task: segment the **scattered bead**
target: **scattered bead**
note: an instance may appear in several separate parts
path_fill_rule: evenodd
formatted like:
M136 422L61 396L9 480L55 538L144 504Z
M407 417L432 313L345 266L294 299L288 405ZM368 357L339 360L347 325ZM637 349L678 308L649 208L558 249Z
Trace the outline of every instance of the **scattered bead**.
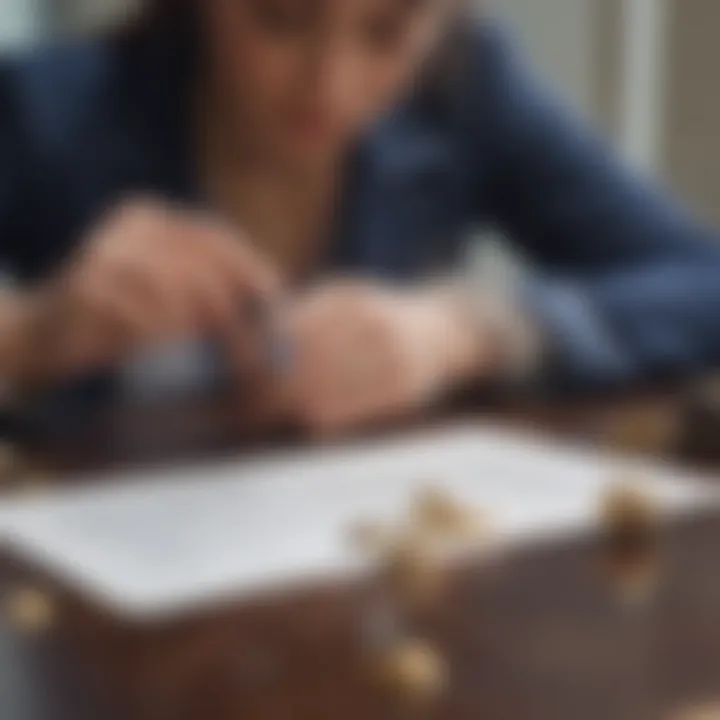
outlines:
M644 530L655 525L658 518L657 506L651 497L636 487L630 484L618 484L608 490L605 495L602 506L602 518L606 527L614 531L631 529L635 530L639 529Z
M415 606L424 604L435 599L442 588L444 576L440 559L427 544L411 539L403 539L393 545L380 560L379 575L380 581L388 587L392 596L404 604Z
M405 640L390 648L379 658L378 677L383 687L402 702L414 705L424 705L437 699L448 686L448 671L445 661L431 646L419 640Z
M47 629L52 625L54 618L54 607L51 597L46 593L36 588L30 587L22 587L10 592L7 601L7 611L11 621L16 628L24 632L33 633L38 633Z
M623 599L634 604L646 601L657 586L660 573L660 559L658 545L659 511L653 499L632 485L618 485L609 490L603 500L601 509L604 561L610 580Z
M411 517L414 526L422 532L444 539L461 540L476 538L481 534L484 524L478 514L472 511L467 507L462 505L441 489L432 487L426 489L417 495L415 499Z

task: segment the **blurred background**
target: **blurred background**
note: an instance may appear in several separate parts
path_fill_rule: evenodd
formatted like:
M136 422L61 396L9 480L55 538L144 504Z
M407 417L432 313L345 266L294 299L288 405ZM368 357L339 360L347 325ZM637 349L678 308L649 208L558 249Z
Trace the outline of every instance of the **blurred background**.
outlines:
M610 137L639 169L656 174L696 211L712 222L720 222L720 137L716 130L720 125L720 93L711 92L720 60L720 2L713 0L475 0L489 4L497 14L505 16L545 74L572 105ZM105 23L142 0L0 0L0 47L12 47L80 31Z

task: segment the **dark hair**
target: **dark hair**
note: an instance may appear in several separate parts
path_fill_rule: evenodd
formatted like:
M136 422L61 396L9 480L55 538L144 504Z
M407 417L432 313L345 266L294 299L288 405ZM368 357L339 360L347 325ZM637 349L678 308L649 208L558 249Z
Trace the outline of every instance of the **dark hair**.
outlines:
M196 4L199 0L144 0L139 15L131 25L131 32L144 34L148 32L164 34L176 32L184 28L191 27ZM452 37L444 45L450 46L443 48L443 54L449 51L449 47L457 49L457 36L466 25L466 16L468 2L461 2L458 21L454 23L451 32Z
M428 93L432 96L445 94L449 88L462 81L463 71L469 49L469 41L468 32L473 24L468 21L470 2L459 2L458 14L445 37L429 62L421 84L424 95ZM148 37L157 38L169 38L173 43L179 39L189 41L188 35L194 35L196 4L203 0L144 0L139 14L122 32L122 37L132 39ZM192 37L191 42L196 47L198 37Z
M143 0L139 13L132 20L130 24L126 29L130 35L161 34L170 34L187 26L194 12L194 0Z

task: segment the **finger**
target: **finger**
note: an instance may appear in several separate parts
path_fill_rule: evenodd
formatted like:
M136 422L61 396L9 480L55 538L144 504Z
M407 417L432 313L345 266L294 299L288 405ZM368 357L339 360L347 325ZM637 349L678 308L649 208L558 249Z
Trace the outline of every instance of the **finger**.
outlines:
M218 268L223 268L228 277L232 279L238 292L246 296L250 295L271 296L279 292L281 285L279 273L269 260L262 256L242 235L216 219L203 217L196 218L186 228L185 237L188 243L212 257Z
M409 413L414 409L413 404L407 401L407 397L397 388L383 386L378 392L360 397L342 404L335 404L324 407L310 408L304 417L307 428L315 435L326 437L344 433L350 430L371 427L403 416Z
M115 272L109 272L98 278L91 292L98 309L96 317L105 317L122 329L130 342L136 345L159 341L172 336L176 329L185 321L178 318L179 312L178 305L170 289L163 286L156 276L147 277L140 273L130 272L126 273L119 270Z
M420 363L413 363L413 358L404 358L397 351L394 357L391 350L383 356L384 364L376 367L374 375L367 375L354 386L346 381L344 388L339 387L324 395L319 393L309 397L306 404L304 417L309 426L319 433L339 432L356 426L360 427L375 422L383 422L415 412L424 405L430 396L428 392L428 379Z
M299 298L291 313L289 324L297 333L311 338L324 333L330 328L335 332L355 329L360 324L372 326L381 312L373 297L369 295L366 288L361 288L357 282L341 281L329 284L310 292Z
M170 294L179 292L190 301L191 311L199 313L204 321L216 324L228 323L234 302L249 295L272 292L278 284L276 275L269 264L239 236L219 221L207 216L174 210L154 204L132 202L117 212L99 244L89 256L89 260L112 266L128 267L141 272L145 279L154 279L159 286L155 290L171 290Z
M424 358L408 351L400 338L387 338L383 344L381 335L372 347L375 352L365 356L351 346L346 346L350 351L349 358L327 358L317 365L322 369L317 375L309 374L304 377L299 392L301 416L309 425L322 429L335 427L339 429L372 420L384 421L395 416L415 412L433 400L436 377L430 371Z
M95 288L85 287L68 296L64 323L52 336L48 343L48 352L55 355L58 369L61 373L113 362L126 356L148 333L148 314L135 298L116 292L106 284Z
M304 336L294 338L298 366L296 370L296 381L314 394L330 394L343 400L346 396L365 393L387 377L393 374L395 363L394 339L384 332L380 324L372 319L360 318L354 322L343 320L325 325L307 328Z
M241 319L237 305L237 296L232 282L224 268L216 265L206 256L197 257L186 256L177 262L168 281L173 286L172 292L184 309L187 321L194 332L224 333L239 325Z
M398 404L404 404L404 386L396 367L383 358L383 365L376 362L372 365L353 367L352 372L348 372L348 367L333 361L328 362L322 375L316 376L307 381L296 390L298 401L298 414L302 421L311 426L330 427L336 424L341 426L357 417L382 413L385 406L392 407Z
M169 257L165 248L155 247L142 258L134 257L126 266L125 278L127 287L143 295L166 319L165 335L173 337L206 332L222 333L234 329L242 319L238 309L237 291L232 274L206 248L194 245Z
M148 303L153 305L165 319L164 337L177 337L207 332L222 333L239 323L237 295L231 275L206 249L193 245L169 256L166 247L155 246L142 257L135 256L126 265L126 284L147 298Z
M162 341L190 334L197 323L194 309L180 278L182 270L177 263L155 263L152 257L142 258L135 257L129 262L112 264L97 275L97 284L102 283L124 315L136 317L132 324L143 330L143 335L138 338L138 342Z

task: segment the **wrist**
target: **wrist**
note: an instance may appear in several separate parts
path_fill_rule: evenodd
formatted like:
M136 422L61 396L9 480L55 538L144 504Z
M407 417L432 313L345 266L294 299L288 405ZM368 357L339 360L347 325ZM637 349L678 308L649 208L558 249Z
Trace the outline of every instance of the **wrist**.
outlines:
M446 360L449 373L459 383L486 380L517 381L531 375L540 361L542 350L541 336L526 314L520 308L504 299L494 297L481 291L469 290L459 285L450 285L439 292L438 296L444 308L445 323L449 331Z
M494 357L496 350L493 345L485 340L485 327L478 327L476 320L463 298L457 293L445 290L438 293L436 299L439 311L439 326L442 337L438 343L444 375L457 384L472 380L487 374L496 361Z

